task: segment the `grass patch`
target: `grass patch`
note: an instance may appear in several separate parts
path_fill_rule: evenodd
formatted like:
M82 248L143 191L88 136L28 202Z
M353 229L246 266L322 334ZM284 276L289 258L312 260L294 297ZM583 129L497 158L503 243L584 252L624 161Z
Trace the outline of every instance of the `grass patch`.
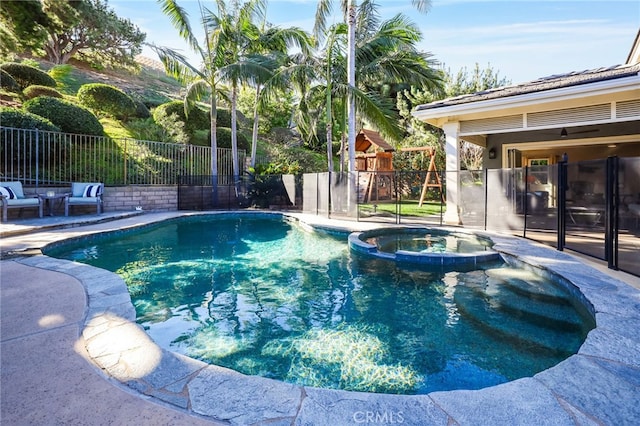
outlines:
M425 201L422 206L419 206L418 200L402 200L399 204L400 206L399 213L404 216L413 216L417 217L439 215L446 211L446 205L441 205L440 201ZM397 211L396 203L390 202L392 203L372 203L360 204L359 207L361 211L370 212L382 215L395 215Z
M123 124L123 123L113 118L108 117L104 117L100 119L100 123L103 125L104 131L106 135L112 138L136 138Z
M94 83L94 80L87 78L86 74L79 71L71 65L67 64L62 65L56 65L48 72L56 81L58 85L57 89L64 94L71 95L75 95L81 86L88 83Z

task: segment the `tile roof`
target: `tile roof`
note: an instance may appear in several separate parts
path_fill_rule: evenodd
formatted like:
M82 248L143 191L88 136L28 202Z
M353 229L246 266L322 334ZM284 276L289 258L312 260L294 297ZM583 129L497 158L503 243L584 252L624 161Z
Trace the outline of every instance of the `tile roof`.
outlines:
M482 101L532 93L597 82L626 77L639 74L640 72L640 64L632 65L618 65L610 67L554 75L537 79L529 82L508 86L493 88L471 94L462 95L418 106L416 111L433 109L443 107Z

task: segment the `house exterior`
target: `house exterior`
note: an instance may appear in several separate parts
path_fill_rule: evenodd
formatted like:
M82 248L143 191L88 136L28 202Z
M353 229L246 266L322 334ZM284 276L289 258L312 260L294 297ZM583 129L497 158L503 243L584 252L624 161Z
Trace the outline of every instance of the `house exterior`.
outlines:
M458 147L463 140L485 148L484 168L509 168L529 166L552 165L565 158L572 162L606 158L610 156L627 157L640 157L640 30L625 63L621 65L545 77L527 83L496 88L418 106L412 114L419 119L444 130L446 137L446 171L460 170ZM445 219L446 223L460 223L458 212L460 188L456 173L447 173L447 207Z

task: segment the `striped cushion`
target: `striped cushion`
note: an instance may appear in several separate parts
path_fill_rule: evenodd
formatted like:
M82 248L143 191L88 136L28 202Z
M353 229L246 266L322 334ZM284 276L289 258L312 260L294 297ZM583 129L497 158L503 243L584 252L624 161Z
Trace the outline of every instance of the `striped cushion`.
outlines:
M84 190L83 193L83 197L97 197L100 187L99 185L87 185Z
M8 199L16 199L17 197L14 191L9 187L0 186L0 194Z

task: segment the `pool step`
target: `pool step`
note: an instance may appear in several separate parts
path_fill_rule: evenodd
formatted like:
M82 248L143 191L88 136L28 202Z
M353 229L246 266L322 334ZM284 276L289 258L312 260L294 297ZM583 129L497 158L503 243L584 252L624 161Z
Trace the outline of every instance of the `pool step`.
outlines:
M525 296L520 291L514 290L512 280L507 281L489 277L484 280L479 280L475 276L473 280L465 280L461 285L471 289L476 292L478 297L483 297L492 308L510 314L514 317L535 324L551 328L557 328L569 331L580 331L582 327L582 321L568 300L564 297L551 300L547 297L539 298L535 295Z
M534 276L526 271L508 268L495 268L493 269L488 269L484 272L487 277L497 280L505 285L510 287L512 291L520 294L528 298L543 301L549 303L565 305L570 303L566 292L556 286L550 285L548 281Z
M514 315L509 312L495 307L496 301L489 296L482 294L472 287L461 285L456 287L454 298L457 308L461 315L470 320L479 327L493 335L498 335L512 341L516 344L524 344L533 345L550 351L568 355L576 352L583 340L573 326L566 328L549 327L549 321L545 320L546 325L539 322L532 322L529 317Z

